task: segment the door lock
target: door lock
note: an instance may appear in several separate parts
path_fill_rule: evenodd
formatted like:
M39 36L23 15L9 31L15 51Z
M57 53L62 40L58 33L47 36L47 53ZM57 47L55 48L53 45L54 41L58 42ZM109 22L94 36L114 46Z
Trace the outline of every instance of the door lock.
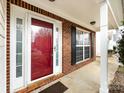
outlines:
M54 46L53 50L56 51L56 46Z

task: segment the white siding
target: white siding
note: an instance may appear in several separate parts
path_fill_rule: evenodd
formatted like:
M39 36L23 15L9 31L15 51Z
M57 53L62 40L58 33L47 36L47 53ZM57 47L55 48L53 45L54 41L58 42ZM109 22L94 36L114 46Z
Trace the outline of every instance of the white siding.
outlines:
M0 0L0 83L1 81L0 86L0 93L6 93L6 84L5 86L6 82L6 75L5 77L6 73L6 63L5 58L6 52L5 54L6 50L5 52L6 46L5 47L6 37L6 32L5 34L6 30L6 25L5 27L6 19L6 0Z

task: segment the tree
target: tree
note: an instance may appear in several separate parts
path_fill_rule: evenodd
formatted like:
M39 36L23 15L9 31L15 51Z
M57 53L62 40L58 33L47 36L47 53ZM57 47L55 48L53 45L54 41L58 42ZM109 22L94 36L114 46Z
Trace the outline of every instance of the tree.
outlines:
M124 27L124 21L123 19L122 24Z

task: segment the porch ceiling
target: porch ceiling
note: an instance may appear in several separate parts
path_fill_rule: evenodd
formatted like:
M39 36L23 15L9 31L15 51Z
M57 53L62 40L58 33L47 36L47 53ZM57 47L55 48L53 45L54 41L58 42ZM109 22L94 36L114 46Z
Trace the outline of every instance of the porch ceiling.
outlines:
M123 16L123 20L124 18L124 0L122 0L122 6Z
M110 4L113 11L115 17L118 23L118 25L119 25L123 24L121 22L123 19L124 13L123 15L123 11L124 5L123 7L124 0L108 0Z
M55 2L51 2L48 0L23 0L25 1L32 4L42 8L43 9L53 13L69 20L71 20L71 21L81 25L82 26L83 26L95 31L99 31L100 17L100 3L98 3L102 0L55 0ZM120 20L122 20L122 4L120 7L120 1L122 0L109 0L112 7L113 11L113 13L112 14L111 9L109 9L109 28L116 28L118 23L119 24ZM90 22L92 21L96 21L96 24L92 26L91 24L90 26ZM114 14L116 14L114 19L113 14L114 12ZM116 17L117 21L117 22L114 20ZM117 2L114 2L115 1Z

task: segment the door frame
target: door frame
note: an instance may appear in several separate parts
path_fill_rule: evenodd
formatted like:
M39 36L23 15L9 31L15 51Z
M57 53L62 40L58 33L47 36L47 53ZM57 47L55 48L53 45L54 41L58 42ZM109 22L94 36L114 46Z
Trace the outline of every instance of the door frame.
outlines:
M21 18L23 17L24 19L24 32L23 30L24 39L23 44L24 42L24 55L23 55L24 57L23 62L24 60L23 64L24 62L23 67L24 65L23 74L24 72L23 77L23 83L21 87L19 89L27 86L27 85L35 82L49 77L53 75L56 75L62 73L62 22L59 21L54 19L37 13L20 7L15 5L11 4L11 8L10 23L10 93L12 93L18 90L13 87L17 84L15 84L14 70L15 64L16 64L14 60L16 59L13 59L17 57L14 57L13 51L13 47L17 47L13 44L13 41L15 41L14 37L13 36L13 35L15 31L14 24L15 24L13 19L17 17L21 17L19 16L22 15ZM54 29L53 32L53 56L54 54L53 59L53 74L47 75L49 76L42 77L38 79L31 81L31 51L30 52L31 48L31 26L30 28L31 24L31 17L48 22L52 23L54 27L52 28ZM58 61L59 65L55 65L57 64L56 61L56 54L58 51ZM58 43L58 49L56 49L57 45L57 43ZM59 42L57 42L56 41L58 38L59 40ZM54 36L58 36L59 37L54 37ZM58 31L56 30L59 29ZM28 47L27 45L28 43ZM28 52L27 50L28 48Z
M16 23L16 18L20 18L23 19L23 26L24 24L25 19L24 18L25 14L22 12L25 12L25 10L21 10L16 7L13 5L11 5L10 21L10 93L14 93L15 89L20 86L24 87L25 85L24 84L25 80L23 83L24 77L21 77L17 79L16 76L16 43L15 45L16 41L16 25L15 21ZM24 76L24 71L22 68L22 76ZM23 62L24 64L24 59L22 62L22 65L24 65ZM22 34L24 33L25 29L24 30L25 26L23 29L23 33ZM23 54L24 52L24 46L23 48ZM17 14L18 9L19 11ZM22 55L25 56L25 55L26 54ZM17 86L15 86L16 83ZM23 34L22 36L24 36ZM24 42L23 40L22 42Z

